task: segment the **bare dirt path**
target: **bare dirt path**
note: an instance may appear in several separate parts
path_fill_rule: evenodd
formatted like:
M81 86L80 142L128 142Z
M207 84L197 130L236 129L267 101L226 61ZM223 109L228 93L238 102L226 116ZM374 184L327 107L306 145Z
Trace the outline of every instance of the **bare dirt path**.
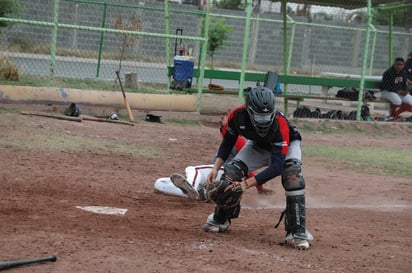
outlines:
M135 126L119 125L89 121L75 122L23 115L18 112L31 107L1 105L11 110L3 110L0 125L0 257L1 261L57 255L57 262L21 267L14 272L201 272L388 272L395 273L412 272L411 259L412 236L410 229L412 222L412 182L410 177L406 178L360 173L317 157L304 156L304 173L307 183L307 211L308 227L316 239L308 251L300 252L282 244L284 237L283 228L273 228L284 206L284 193L278 177L266 185L275 191L273 195L259 195L253 188L245 193L240 217L234 220L230 230L224 234L204 233L201 228L208 214L212 212L214 205L156 193L153 189L154 181L160 177L168 176L173 172L184 172L185 166L208 163L212 159L220 140L216 124L211 121L214 117L204 118L206 126L183 125L167 122L162 124L139 121ZM310 133L304 134L304 143L334 143L344 148L349 145L411 148L412 138L397 124L386 124L394 134L388 142L388 134L380 134L374 125L363 123L365 134L343 135ZM75 206L106 206L128 209L125 215L106 215L87 212Z

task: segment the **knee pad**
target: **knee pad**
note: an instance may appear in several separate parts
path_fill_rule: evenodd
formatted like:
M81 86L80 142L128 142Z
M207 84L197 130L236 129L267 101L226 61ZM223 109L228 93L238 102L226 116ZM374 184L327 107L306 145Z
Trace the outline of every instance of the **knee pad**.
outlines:
M282 181L282 185L286 191L290 191L299 190L305 189L305 182L302 174L301 161L296 159L289 159L285 161L284 169L281 176Z

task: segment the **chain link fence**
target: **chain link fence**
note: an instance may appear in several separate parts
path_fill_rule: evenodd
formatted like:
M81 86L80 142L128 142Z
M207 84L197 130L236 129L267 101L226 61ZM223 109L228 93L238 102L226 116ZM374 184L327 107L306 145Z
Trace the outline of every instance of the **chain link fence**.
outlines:
M110 81L115 81L116 77L115 71L121 71L122 76L131 74L136 76L130 78L136 81L131 87L146 86L158 86L158 90L165 88L168 81L167 70L167 51L176 54L178 48L183 46L200 49L199 42L193 39L189 44L180 37L166 41L166 34L174 34L192 36L199 39L203 13L196 10L196 6L169 2L169 25L166 24L164 2L152 1L147 3L132 1L115 1L111 2L72 0L60 0L56 10L56 1L43 1L21 0L20 18L14 18L2 32L0 44L2 55L6 56L15 64L18 69L20 76L43 77L47 78L51 75L53 79L62 79ZM52 62L54 21L58 22L55 47L55 63ZM184 32L174 32L185 24ZM171 33L166 33L168 27Z
M200 59L206 10L199 2L187 1L168 1L169 9L165 9L165 1L110 1L63 0L57 1L21 0L20 16L11 21L8 27L1 30L0 48L3 56L7 56L16 66L21 77L40 77L56 79L91 80L105 82L116 81L115 71L120 70L123 76L132 75L129 86L137 90L144 88L167 92L168 75L167 67L171 65L176 55L192 55L196 66L200 65ZM284 24L280 2L261 1L260 5L253 8L250 25L247 30L247 11L223 9L213 6L210 11L210 22L223 17L225 24L231 27L228 38L216 51L213 57L214 69L238 70L242 64L242 58L246 57L246 67L247 71L266 72L271 71L301 75L319 76L331 73L360 75L363 60L367 57L367 75L379 77L394 57L405 57L412 48L412 35L410 26L396 26L373 24L371 31L371 37L368 42L368 56L364 55L368 25L366 7L360 8L365 1L350 1L354 7L341 8L329 6L313 6L287 2L287 25ZM239 88L238 81L216 81L229 89ZM206 68L212 67L212 60L208 54L205 64ZM297 86L302 92L319 92L309 87L305 90ZM55 37L55 60L53 60L53 41ZM245 52L245 38L249 42ZM246 87L256 83L245 82ZM56 34L53 28L58 22Z
M410 25L401 26L397 25L392 26L378 23L371 25L370 38L366 41L368 26L366 7L362 8L341 8L329 6L320 6L300 5L288 2L287 9L288 10L286 32L284 30L283 20L280 3L273 3L268 7L253 10L250 29L246 67L247 71L255 71L262 72L273 71L283 74L314 76L337 76L341 77L350 76L359 77L364 59L366 58L366 69L365 73L368 77L378 79L386 69L392 65L392 61L396 56L405 58L412 48L412 29ZM236 17L233 11L229 13L225 10L212 10L212 16L223 17L234 29L230 34L230 38L216 54L214 58L220 60L219 65L231 68L239 68L241 63L242 36L245 30L245 17ZM312 92L321 93L321 87L306 87L289 85L290 91L302 93ZM355 6L360 6L366 1L358 1ZM368 50L365 57L365 46ZM389 13L385 12L386 17L389 17ZM247 85L254 84L247 81ZM407 16L408 10L403 13Z

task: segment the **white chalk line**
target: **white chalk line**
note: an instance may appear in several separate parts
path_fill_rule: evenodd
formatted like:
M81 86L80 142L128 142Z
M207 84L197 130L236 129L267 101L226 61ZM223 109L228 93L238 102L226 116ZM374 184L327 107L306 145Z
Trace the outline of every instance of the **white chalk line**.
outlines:
M307 263L282 255L282 256L277 255L273 252L268 252L260 250L255 249L251 249L241 245L239 246L235 246L226 242L225 241L225 246L229 246L237 251L245 252L243 253L259 256L265 256L276 261L284 263L288 265L293 265L299 267L299 268L314 269L318 272L330 272L330 271L320 266L315 264ZM200 244L191 244L193 249L205 250L207 251L215 249L215 244L212 242L200 242Z

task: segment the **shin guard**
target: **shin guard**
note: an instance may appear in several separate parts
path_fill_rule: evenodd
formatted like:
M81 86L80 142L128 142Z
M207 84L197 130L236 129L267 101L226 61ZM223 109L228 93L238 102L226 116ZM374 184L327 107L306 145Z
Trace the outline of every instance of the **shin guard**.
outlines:
M287 191L286 194L286 203L285 224L285 228L287 235L291 235L295 238L307 239L306 232L306 227L305 204L305 190Z

